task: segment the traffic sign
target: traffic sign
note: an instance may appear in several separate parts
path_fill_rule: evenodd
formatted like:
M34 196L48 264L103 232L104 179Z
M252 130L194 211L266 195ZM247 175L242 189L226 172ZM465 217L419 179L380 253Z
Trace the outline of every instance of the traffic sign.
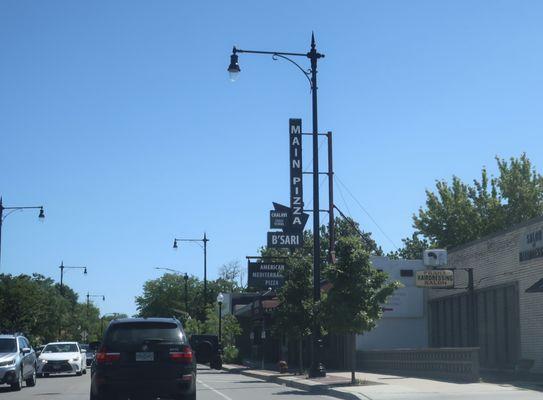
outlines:
M416 271L416 287L441 288L454 288L454 273L452 270L440 269L438 270L432 270Z
M303 232L294 232L290 233L286 232L268 232L267 237L267 246L270 248L295 248L303 246Z

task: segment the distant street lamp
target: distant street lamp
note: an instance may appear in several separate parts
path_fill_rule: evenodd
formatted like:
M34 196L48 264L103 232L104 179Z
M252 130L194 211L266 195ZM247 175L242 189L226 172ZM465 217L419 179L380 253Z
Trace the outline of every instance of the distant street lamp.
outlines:
M2 197L0 197L0 266L1 264L1 248L2 228L3 220L16 211L20 211L30 209L40 209L38 217L40 221L43 221L45 217L44 209L43 206L26 206L18 207L20 206L12 207L3 207ZM5 215L4 214L4 210L9 210Z
M61 272L60 287L60 293L63 298L64 294L64 287L63 282L64 270L67 269L82 269L84 275L87 275L87 267L73 266L64 266L63 261L62 261L60 266L59 267ZM60 314L61 315L59 312L59 341L61 337L62 327L62 321Z
M188 300L188 274L174 269L162 267L155 267L155 269L160 270L164 270L180 275L180 274L184 274L184 294L185 310L188 314L189 313Z
M94 298L94 297L98 298L102 298L102 301L105 301L106 299L104 295L98 294L90 294L88 291L86 296L87 300L87 321L89 318L89 312L90 302L90 298Z
M204 310L207 304L207 243L209 240L205 232L202 239L182 239L174 238L173 249L176 250L178 249L178 242L198 242L203 242L203 246L199 245L203 248L204 262L204 295L203 293L204 301Z
M219 293L216 298L218 305L219 322L218 329L218 336L219 348L223 347L222 346L222 306L224 299L223 293Z

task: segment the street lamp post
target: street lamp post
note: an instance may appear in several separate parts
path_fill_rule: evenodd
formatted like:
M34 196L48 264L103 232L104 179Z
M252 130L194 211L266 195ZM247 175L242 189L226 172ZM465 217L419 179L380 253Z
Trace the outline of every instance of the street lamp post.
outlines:
M86 296L87 300L87 303L86 301L87 307L87 322L89 325L89 331L90 329L90 318L89 314L90 302L90 298L93 297L101 297L103 302L104 300L105 302L105 296L100 294L90 294L88 291ZM89 333L88 331L87 334Z
M216 298L218 305L218 312L219 316L218 327L218 336L219 348L222 348L222 306L224 299L223 293L219 293Z
M320 251L320 217L319 192L318 129L317 94L317 63L320 58L324 58L324 54L317 52L314 35L312 33L310 51L306 53L295 53L279 52L244 50L234 47L230 60L230 64L228 70L232 81L236 80L237 76L241 70L238 61L238 53L271 55L274 60L281 58L287 60L293 64L302 72L309 82L311 90L312 111L313 163L313 236L313 299L316 305L320 300L320 264L321 260ZM322 341L319 328L316 322L313 327L311 347L311 361L310 376L315 377L322 377L326 375L325 369L320 359L322 352ZM307 71L290 58L290 56L295 57L305 57L310 59L311 69Z
M162 267L155 267L155 269L168 271L177 274L184 274L183 278L184 280L184 294L185 310L188 314L189 313L188 300L188 274L174 269Z
M21 207L17 206L11 207L7 207L3 206L2 197L0 197L0 266L1 264L1 247L2 229L2 225L5 218L15 212L30 209L40 209L38 217L42 222L45 217L44 210L43 206L23 206ZM4 214L4 210L9 210L5 215Z
M84 275L87 275L87 267L71 266L65 266L62 261L60 266L59 267L61 272L60 285L60 293L63 298L64 294L64 287L63 282L64 270L67 269L82 269ZM59 315L59 341L61 337L62 327L62 318L60 312Z
M204 260L204 296L203 294L204 300L204 310L207 303L207 247L207 243L209 240L205 232L202 239L182 239L174 238L173 249L176 250L178 249L178 242L203 242L203 247L202 245L203 250Z

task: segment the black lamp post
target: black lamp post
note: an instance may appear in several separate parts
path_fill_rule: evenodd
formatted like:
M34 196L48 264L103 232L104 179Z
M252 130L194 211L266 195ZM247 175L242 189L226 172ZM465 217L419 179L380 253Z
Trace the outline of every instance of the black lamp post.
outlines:
M45 219L44 209L43 206L26 206L18 207L20 206L8 207L3 207L2 197L0 197L0 266L1 264L1 247L2 229L2 225L5 218L15 212L30 209L39 209L39 213L38 217L41 222ZM4 214L4 210L9 210L5 215Z
M304 75L310 84L312 99L313 173L313 267L313 296L315 304L320 301L320 264L321 260L320 249L320 225L319 184L318 137L317 88L317 63L320 58L324 58L324 54L317 52L314 35L312 33L310 51L307 53L295 53L279 52L244 50L234 47L228 70L231 80L235 81L238 75L241 70L238 61L238 53L271 55L274 60L281 58L290 62L296 66ZM315 377L321 377L326 375L325 369L320 359L322 352L322 341L320 333L320 327L315 323L312 334L311 351L311 361L310 376ZM289 57L289 56L309 58L311 67L308 72Z
M189 313L188 300L188 274L174 269L162 267L155 267L155 269L168 271L177 274L184 274L184 294L185 310L188 314Z
M182 239L174 238L173 249L176 250L178 249L178 242L203 242L203 246L201 245L203 249L204 261L204 295L203 293L204 301L204 308L208 304L207 300L207 243L209 240L205 232L202 239Z
M87 313L87 322L89 325L89 329L88 329L90 332L90 318L89 314L90 302L90 298L93 297L101 297L103 302L104 300L105 302L105 297L104 295L94 294L90 294L88 291L86 296L87 300ZM91 333L87 331L87 335L89 335ZM86 337L85 340L86 342Z
M223 293L219 293L216 298L218 305L218 312L219 316L218 327L218 335L219 347L222 348L222 306L224 299Z
M73 266L65 266L62 261L60 266L59 267L61 272L60 287L60 292L61 296L64 296L64 287L63 282L64 270L67 269L79 269L83 270L83 274L87 276L87 267ZM62 327L61 314L59 314L59 341L61 337Z

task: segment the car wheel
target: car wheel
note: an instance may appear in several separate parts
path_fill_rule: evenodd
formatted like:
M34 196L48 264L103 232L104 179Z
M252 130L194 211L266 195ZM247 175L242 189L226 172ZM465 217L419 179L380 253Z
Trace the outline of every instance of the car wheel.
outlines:
M45 376L43 377L49 377L49 375L51 374L47 373L42 374Z
M11 385L11 389L15 391L19 391L22 389L23 383L23 373L21 369L17 378L17 382L12 384Z
M87 368L83 369L82 373L85 375L86 373L87 375L87 369L85 369Z
M34 368L34 370L30 378L26 380L26 384L28 387L32 387L36 385L36 368Z
M81 376L82 374L81 370L80 372L79 370L77 373L76 371L76 376Z

